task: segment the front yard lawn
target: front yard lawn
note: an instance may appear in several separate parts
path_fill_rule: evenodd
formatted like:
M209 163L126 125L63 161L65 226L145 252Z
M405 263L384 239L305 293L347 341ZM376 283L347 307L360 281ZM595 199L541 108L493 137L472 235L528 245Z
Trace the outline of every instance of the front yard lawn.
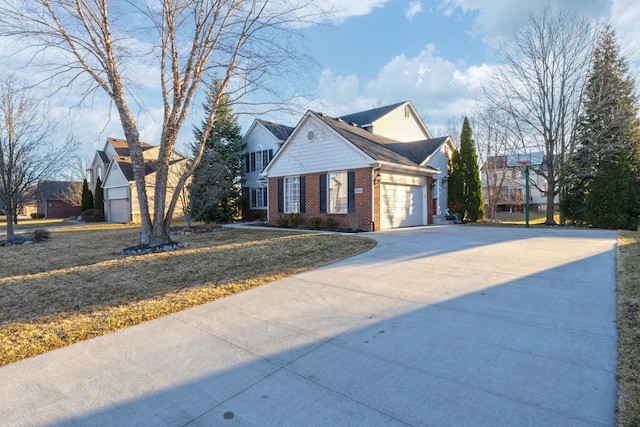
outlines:
M345 235L237 229L178 237L173 240L188 242L188 248L173 252L128 257L115 255L115 251L135 243L139 232L137 228L84 230L70 229L52 231L47 243L25 246L0 248L0 366L188 308L364 252L375 246L375 240L353 235Z

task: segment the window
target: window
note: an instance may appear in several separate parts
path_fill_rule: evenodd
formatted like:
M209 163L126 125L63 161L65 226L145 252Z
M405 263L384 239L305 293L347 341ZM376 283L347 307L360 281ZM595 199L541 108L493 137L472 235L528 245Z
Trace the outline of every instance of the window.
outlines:
M267 207L267 189L263 187L261 188L251 188L250 195L250 207L253 208L258 208L258 209Z
M300 213L300 177L288 177L284 179L284 213Z
M268 150L261 150L253 152L247 154L247 167L246 172L252 172L256 171L261 173L265 167L266 167L273 157L273 148Z
M348 203L348 192L347 171L342 171L340 172L331 172L327 174L328 184L328 213L347 213Z
M338 171L336 172L330 172L326 174L321 174L319 183L320 213L346 213L355 211L355 171Z

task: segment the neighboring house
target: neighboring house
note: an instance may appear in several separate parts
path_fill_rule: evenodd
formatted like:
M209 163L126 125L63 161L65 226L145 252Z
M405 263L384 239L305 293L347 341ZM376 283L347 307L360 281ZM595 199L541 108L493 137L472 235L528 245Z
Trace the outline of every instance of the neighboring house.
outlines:
M268 164L280 147L292 132L294 128L287 126L262 120L256 118L242 139L245 146L245 181L243 185L243 203L242 216L244 220L262 219L267 217L268 195L266 181L261 175L262 171Z
M104 195L105 214L107 221L124 223L129 222L140 222L140 211L129 148L125 140L113 138L108 138L103 150L97 151L89 171L91 179L91 188L95 191L95 183L98 176L101 178ZM156 170L155 163L160 148L141 142L145 164L145 179L150 212L153 216L153 196ZM183 171L189 158L174 150L171 161L167 191L166 202L168 204L173 194L172 182L176 183ZM174 211L174 217L182 216L183 200L179 200Z
M523 212L526 200L526 182L524 169L520 166L510 166L507 155L489 156L481 168L480 172L484 201L488 211L494 203L497 212ZM532 169L540 166L530 167L529 176L529 210L544 210L546 206L546 179ZM554 203L558 203L557 195Z
M69 202L72 194L77 193L79 186L81 189L81 184L76 182L64 181L42 181L38 183L35 195L36 199L36 212L42 214L47 218L66 218L79 216L81 212L81 206Z
M432 224L434 214L441 215L446 208L446 187L447 165L455 146L450 137L433 138L410 102L405 102L335 118L317 112L308 111L262 173L268 181L268 201L269 223L276 225L280 216L299 212L305 222L317 216L325 221L331 217L340 229L375 230Z

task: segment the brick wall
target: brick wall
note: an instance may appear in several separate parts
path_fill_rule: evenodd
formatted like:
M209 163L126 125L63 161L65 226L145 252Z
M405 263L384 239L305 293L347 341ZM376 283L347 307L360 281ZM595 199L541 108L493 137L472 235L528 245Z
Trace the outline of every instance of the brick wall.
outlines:
M361 168L353 170L355 173L355 189L362 189L362 192L355 194L355 210L346 214L334 214L320 213L320 184L319 186L320 175L328 172L323 172L304 175L305 179L306 198L305 199L306 210L301 215L304 224L308 224L310 219L314 217L320 217L324 221L328 218L333 218L337 224L337 228L346 229L371 230L372 224L371 211L372 207L371 202L371 168ZM278 178L269 178L269 224L274 225L278 225L279 216L284 214L278 212ZM377 197L379 201L379 184L376 184L377 192ZM377 214L379 218L379 208ZM376 228L378 223L376 220Z

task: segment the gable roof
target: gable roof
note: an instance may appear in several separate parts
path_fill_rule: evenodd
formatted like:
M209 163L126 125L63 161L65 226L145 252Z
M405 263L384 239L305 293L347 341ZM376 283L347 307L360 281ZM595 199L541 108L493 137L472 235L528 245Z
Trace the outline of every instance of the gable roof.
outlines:
M434 139L405 143L374 134L351 124L347 123L341 118L332 118L320 113L310 112L316 117L326 124L348 141L376 161L393 163L406 166L421 166L424 160L446 140L446 137ZM433 173L438 172L435 169L427 167Z
M40 181L37 185L37 194L38 198L45 200L62 200L65 198L65 194L73 192L73 185L79 183L68 181Z
M289 126L267 121L260 119L255 119L259 123L272 134L274 135L274 137L280 141L284 141L289 137L294 130L294 128Z
M399 103L386 106L379 107L372 109L342 116L338 117L348 123L354 123L361 127L365 127L371 125L375 121L381 118L398 107L404 104L409 101L404 101Z
M131 157L125 156L114 156L113 160L114 159L125 178L130 182L135 181L133 170ZM157 161L145 161L145 177L157 171ZM169 165L170 166L183 161L187 158L180 158L171 161Z
M130 156L130 152L128 144L126 140L116 138L108 137L107 139L107 143L110 143L116 152L118 156ZM141 147L143 151L147 150L154 147L154 146L144 142L140 142Z

